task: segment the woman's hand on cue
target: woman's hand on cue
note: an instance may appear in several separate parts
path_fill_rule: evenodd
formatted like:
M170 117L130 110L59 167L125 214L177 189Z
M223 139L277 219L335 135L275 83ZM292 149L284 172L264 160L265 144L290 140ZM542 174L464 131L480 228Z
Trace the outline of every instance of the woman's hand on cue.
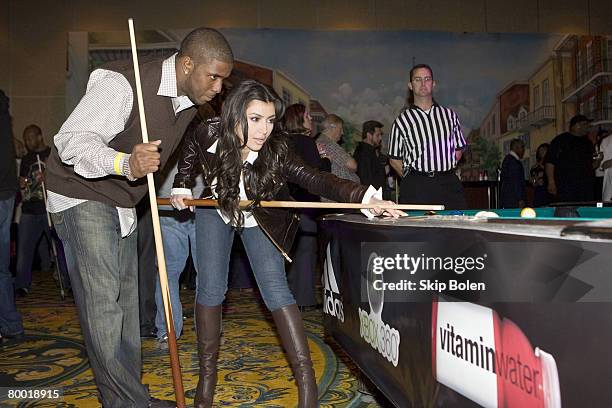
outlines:
M176 194L170 196L170 202L172 206L173 207L178 210L183 210L188 207L185 205L184 201L185 199L190 200L193 198L191 195L183 194ZM189 206L190 211L194 212L195 208L194 206Z
M373 204L378 205L369 210L377 216L390 217L396 218L408 215L404 211L390 208L384 209L380 207L387 206L392 206L396 203L386 200L380 200L374 197L369 199L369 204Z

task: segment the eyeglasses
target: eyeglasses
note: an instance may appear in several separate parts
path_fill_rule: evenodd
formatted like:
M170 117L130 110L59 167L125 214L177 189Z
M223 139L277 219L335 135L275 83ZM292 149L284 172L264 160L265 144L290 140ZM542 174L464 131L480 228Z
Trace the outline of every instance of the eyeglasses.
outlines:
M433 80L433 78L429 76L427 77L415 77L412 79L414 82L421 83L425 83L432 82Z

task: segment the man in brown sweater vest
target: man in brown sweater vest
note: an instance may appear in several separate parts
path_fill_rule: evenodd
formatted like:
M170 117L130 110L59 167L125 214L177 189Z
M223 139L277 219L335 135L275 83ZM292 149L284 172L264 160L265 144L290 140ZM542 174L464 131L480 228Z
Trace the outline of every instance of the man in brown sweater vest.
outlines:
M103 407L154 407L175 406L172 402L151 398L146 386L141 383L141 351L139 321L136 217L134 207L147 192L146 175L162 168L179 143L186 129L196 112L193 106L208 102L221 91L222 81L230 75L233 65L232 50L222 34L212 29L200 28L191 32L182 42L178 53L167 58L143 61L140 66L144 103L149 131L157 140L142 144L134 73L131 60L114 62L93 71L90 76L86 93L55 137L47 169L48 206L58 233L66 248L70 278L85 342Z

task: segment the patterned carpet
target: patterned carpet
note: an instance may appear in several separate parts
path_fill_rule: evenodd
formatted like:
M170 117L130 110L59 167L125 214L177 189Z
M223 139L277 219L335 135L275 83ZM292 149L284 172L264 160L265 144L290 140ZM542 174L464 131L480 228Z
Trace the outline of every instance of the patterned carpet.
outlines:
M82 339L74 305L71 300L61 301L55 283L48 273L35 273L35 283L29 296L17 299L18 309L22 312L27 336L19 341L5 341L0 351L0 386L63 388L64 395L62 404L55 401L28 401L0 400L0 406L37 407L95 407L100 406ZM234 407L290 407L296 404L297 392L290 369L276 337L271 318L255 293L229 291L224 318L224 342L220 350L218 383L215 396L215 406ZM372 397L359 393L355 369L347 358L329 342L324 341L320 310L303 314L318 382L321 407L379 407ZM168 353L157 349L155 339L143 340L143 382L149 385L152 395L158 398L174 399ZM191 404L197 380L197 362L193 318L185 321L184 334L179 341L180 358L187 404ZM193 291L186 290L181 293L187 314L192 311Z

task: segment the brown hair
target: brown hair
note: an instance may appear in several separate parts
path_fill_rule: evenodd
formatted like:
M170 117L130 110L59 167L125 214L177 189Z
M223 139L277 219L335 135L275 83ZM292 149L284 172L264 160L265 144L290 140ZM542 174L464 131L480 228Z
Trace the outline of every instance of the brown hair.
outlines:
M428 70L429 70L430 73L432 78L432 80L434 76L432 68L429 65L425 64L418 64L414 66L413 66L411 70L410 71L410 81L412 81L414 72L418 69L424 68Z
M303 104L297 103L293 104L286 108L285 113L282 119L282 126L283 130L289 133L309 134L311 130L304 128L304 117L306 113L306 108Z
M381 128L381 130L384 126L383 124L377 121L373 120L369 120L369 121L364 122L362 126L362 138L366 140L367 134L367 133L371 133L374 134L377 128Z

